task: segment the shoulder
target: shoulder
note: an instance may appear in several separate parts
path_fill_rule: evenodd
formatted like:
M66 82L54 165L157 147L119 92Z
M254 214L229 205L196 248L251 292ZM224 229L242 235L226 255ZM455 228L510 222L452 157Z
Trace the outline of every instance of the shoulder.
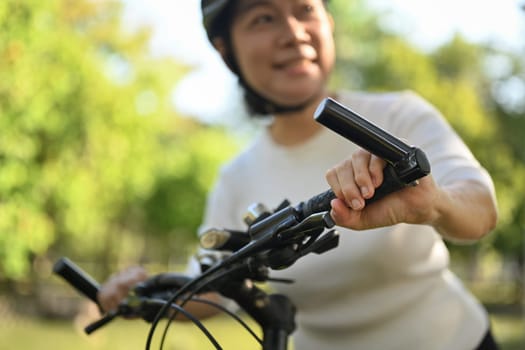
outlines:
M344 91L338 92L338 100L343 104L372 122L390 131L397 132L401 131L407 123L412 124L432 120L442 120L443 118L437 109L429 102L415 91L411 90L400 90L402 91L384 92L376 92Z
M392 114L407 109L435 110L435 107L418 93L412 90L404 90L388 92L374 92L354 91L344 90L338 92L338 98L342 104L348 105L356 109L356 111L371 111L375 112L380 111Z

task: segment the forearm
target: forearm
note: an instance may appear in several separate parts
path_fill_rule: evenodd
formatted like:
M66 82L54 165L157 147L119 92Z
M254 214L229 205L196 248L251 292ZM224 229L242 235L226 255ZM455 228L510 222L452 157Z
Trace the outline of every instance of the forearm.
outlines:
M497 209L495 201L489 189L481 183L474 181L464 181L443 188L435 204L435 214L431 224L443 237L453 240L468 241L473 241L479 239L491 231L495 227L497 220Z

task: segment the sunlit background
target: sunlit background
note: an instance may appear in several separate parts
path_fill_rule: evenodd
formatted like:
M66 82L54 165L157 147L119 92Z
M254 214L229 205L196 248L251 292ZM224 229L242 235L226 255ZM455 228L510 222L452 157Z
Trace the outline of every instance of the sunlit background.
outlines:
M133 28L145 25L153 27L153 34L150 46L151 52L156 55L168 55L197 67L179 84L174 94L174 102L181 111L207 121L227 123L227 117L232 101L237 99L236 82L206 39L205 33L200 24L200 2L196 0L175 1L161 0L146 2L139 0L123 0L125 5L124 17L126 24ZM448 0L441 1L437 4L431 0L373 0L367 2L372 8L383 14L379 21L385 29L398 33L422 50L429 51L435 49L459 33L468 40L475 43L490 42L500 47L518 52L523 49L523 37L525 33L522 14L519 10L520 2L516 0L486 1L466 0L462 1ZM200 103L204 98L208 102L204 104Z
M142 349L149 328L145 322L118 320L89 337L81 329L99 316L95 305L84 300L52 272L53 263L61 256L68 256L100 281L123 267L138 263L145 265L152 273L183 269L187 258L193 253L206 196L220 166L244 147L260 126L246 119L237 83L210 46L200 26L199 0L2 0L0 4L0 195L0 348L17 349ZM495 233L475 244L466 246L450 245L452 268L489 309L494 330L504 350L525 349L525 139L525 1L425 0L330 0L336 22L338 58L333 87L376 91L414 89L437 106L495 179L501 218ZM224 317L207 325L222 337L224 349L257 348L239 326ZM203 336L189 324L172 328L170 349L210 349Z

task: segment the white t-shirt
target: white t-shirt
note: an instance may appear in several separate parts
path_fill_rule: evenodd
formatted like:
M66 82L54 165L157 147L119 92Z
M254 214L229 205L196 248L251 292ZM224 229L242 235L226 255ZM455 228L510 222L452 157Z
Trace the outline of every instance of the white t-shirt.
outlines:
M271 276L295 279L293 284L273 284L276 290L289 296L298 309L297 330L293 333L296 350L342 349L379 350L471 350L475 348L488 328L488 319L484 310L448 269L449 255L441 236L428 226L400 224L394 226L364 231L355 231L339 228L340 242L337 248L321 255L310 254L302 258L289 268L271 272ZM224 167L209 198L202 229L213 227L243 230L247 228L242 219L249 205L259 201L272 210L285 199L296 204L328 189L325 176L327 170L352 154L358 147L329 129L324 129L308 141L297 146L285 147L275 144L267 130L263 130L251 146ZM462 179L472 179L480 181L493 191L492 180L464 144L434 107L411 91L381 94L349 92L340 93L337 100L380 127L424 151L431 164L433 176L438 184L443 185Z

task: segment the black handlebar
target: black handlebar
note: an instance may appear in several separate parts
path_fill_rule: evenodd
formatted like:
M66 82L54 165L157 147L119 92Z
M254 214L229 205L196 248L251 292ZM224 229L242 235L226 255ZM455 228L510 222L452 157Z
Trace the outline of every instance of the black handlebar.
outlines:
M315 120L328 128L388 162L383 171L383 183L376 189L373 197L365 201L367 205L389 194L412 184L418 179L430 173L430 165L426 156L421 149L409 145L367 120L354 111L330 98L327 98L320 103L314 114ZM330 210L330 201L336 197L332 190L328 190L302 203L298 207L302 217L307 217L313 213Z
M66 257L63 257L56 261L53 267L53 272L59 275L64 279L79 292L100 306L98 302L97 295L100 288L99 284L92 278Z
M368 205L384 197L389 194L415 184L418 179L430 173L430 165L425 154L421 149L409 145L365 119L355 112L330 98L325 98L317 108L314 115L315 120L337 133L379 157L383 158L387 163L383 171L383 182L375 191L373 197L364 201ZM295 208L285 207L272 214L264 213L249 226L248 235L243 235L233 231L212 229L201 235L201 244L203 248L212 249L237 251L246 250L247 254L251 254L265 242L262 238L267 239L277 231L284 230L304 220L314 214L329 211L331 208L330 201L336 197L332 190L328 190L298 204ZM325 215L326 228L334 225L329 215ZM252 250L244 249L251 246Z
M356 144L366 149L377 156L384 159L388 162L395 163L405 158L410 153L412 148L364 118L354 111L330 98L326 98L318 106L314 114L314 119L325 126Z
M314 114L314 118L320 123L349 140L367 150L373 154L383 159L394 168L394 173L398 177L400 182L408 185L414 181L430 173L430 165L423 151L416 147L410 146L381 128L375 125L347 107L330 98L326 98L318 107Z
M338 233L334 230L323 232L328 228L335 226L328 213L331 207L330 202L336 197L332 190L328 190L292 207L286 201L273 213L265 212L250 222L248 232L221 230L211 230L201 238L201 243L205 249L225 249L233 252L218 263L210 266L200 275L194 278L171 274L161 274L136 286L131 296L131 301L141 305L143 313L152 324L147 343L147 350L157 322L169 307L182 307L187 298L180 306L172 303L184 293L196 293L209 287L235 300L264 327L265 339L272 339L265 348L285 349L287 336L293 331L293 305L288 304L290 312L286 322L281 324L277 328L264 326L274 324L275 308L283 309L278 296L275 305L266 305L264 312L253 305L253 293L259 295L259 291L253 288L248 295L243 284L246 279L267 281L266 268L278 269L288 267L301 257L312 252L320 254L338 246ZM408 145L332 99L327 98L317 108L314 117L320 123L386 161L383 183L376 189L373 197L365 201L369 204L393 192L414 184L420 178L430 173L430 165L423 151ZM100 287L96 282L65 257L55 263L53 271L61 276L77 290L98 305L97 294ZM94 324L93 330L108 322L117 315L126 315L137 310L132 308L129 301L115 314L106 315L99 323ZM146 295L151 292L167 291L167 289L178 290L161 302ZM159 311L152 317L151 310Z

